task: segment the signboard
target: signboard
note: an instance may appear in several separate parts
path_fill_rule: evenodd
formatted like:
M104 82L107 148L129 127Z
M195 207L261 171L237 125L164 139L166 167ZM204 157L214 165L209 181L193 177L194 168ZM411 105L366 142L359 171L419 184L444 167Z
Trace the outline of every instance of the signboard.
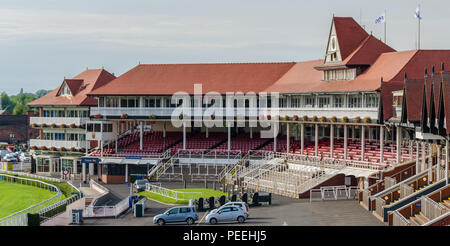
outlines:
M100 160L99 158L86 157L82 157L81 160L82 163L90 163L97 164L101 161Z
M125 156L125 159L142 159L142 157L140 156Z
M64 169L63 171L63 175L67 176L68 174L69 176L70 172L68 169Z

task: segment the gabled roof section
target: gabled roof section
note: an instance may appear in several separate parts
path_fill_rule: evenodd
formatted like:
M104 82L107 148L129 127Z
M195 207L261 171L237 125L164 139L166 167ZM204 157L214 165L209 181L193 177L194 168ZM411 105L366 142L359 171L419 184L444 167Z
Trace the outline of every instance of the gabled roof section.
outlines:
M390 52L395 52L395 50L378 39L371 35L369 35L343 62L343 64L348 65L369 65L373 64L378 57L383 53Z
M342 60L345 60L360 44L369 35L353 18L349 17L333 17L333 21L336 32Z
M79 106L94 106L98 104L97 99L86 96L93 88L98 88L105 85L109 82L115 78L115 76L103 69L87 69L73 78L74 79L65 79L60 86L44 96L33 101L28 104L30 106L36 106L53 105L62 106L66 105ZM60 95L60 91L66 86L68 87L72 95L68 96Z
M403 105L406 109L406 120L410 122L420 122L421 118L422 105L422 101L424 84L424 79L406 79L404 87L404 95L405 105ZM402 115L403 117L403 112Z
M442 73L443 82L442 85L442 91L443 99L442 97L443 103L443 109L442 109L444 114L446 129L446 134L450 136L450 72L446 71Z

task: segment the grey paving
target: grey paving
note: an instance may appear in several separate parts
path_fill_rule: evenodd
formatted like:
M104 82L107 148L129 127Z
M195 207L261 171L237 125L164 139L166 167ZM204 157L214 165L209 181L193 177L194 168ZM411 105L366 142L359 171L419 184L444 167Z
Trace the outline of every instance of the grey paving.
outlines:
M299 199L295 199L274 195L272 205L265 205L250 208L250 217L244 224L230 223L222 224L236 226L242 225L247 226L278 226L282 225L295 226L383 226L384 224L359 205L358 201L332 201L316 202L310 203L309 200ZM116 219L86 219L84 225L107 226L153 226L152 219L154 215L164 212L169 206L152 201L147 201L146 206L145 217L141 218L135 218L131 212ZM125 197L129 195L129 188L124 185L107 185L107 188L111 190L114 194L120 197ZM188 188L199 187L203 187L204 183L188 184ZM169 188L182 188L182 184L172 183ZM199 212L199 218L205 217L205 212ZM173 224L174 225L186 225L183 223ZM201 227L207 224L200 223ZM164 184L166 188L168 184Z

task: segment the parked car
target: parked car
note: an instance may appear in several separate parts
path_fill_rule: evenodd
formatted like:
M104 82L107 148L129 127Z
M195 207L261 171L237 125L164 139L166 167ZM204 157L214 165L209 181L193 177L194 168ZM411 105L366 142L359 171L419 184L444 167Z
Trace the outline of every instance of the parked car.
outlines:
M8 154L4 156L2 160L2 161L9 162L17 162L17 157Z
M194 222L198 220L198 215L194 212L194 208L189 206L177 206L179 207L174 207L169 209L165 212L161 214L154 216L153 220L154 224L156 224L163 225L167 223L180 222L185 222L189 225L193 224Z
M146 189L146 184L150 183L148 182L150 181L144 179L142 180L136 180L134 184L134 186L137 190L138 192L143 191Z
M230 206L234 206L238 207L243 210L243 211L246 216L246 220L249 216L249 208L247 204L248 203L242 202L229 202L218 208L219 209L220 209L224 207Z
M31 158L30 159L30 155L24 152L22 152L19 156L20 161L25 162L30 162Z
M241 223L245 222L245 216L246 216L243 210L236 206L226 206L219 209L211 211L206 217L206 222L210 224L217 224L218 222L233 221L237 221Z

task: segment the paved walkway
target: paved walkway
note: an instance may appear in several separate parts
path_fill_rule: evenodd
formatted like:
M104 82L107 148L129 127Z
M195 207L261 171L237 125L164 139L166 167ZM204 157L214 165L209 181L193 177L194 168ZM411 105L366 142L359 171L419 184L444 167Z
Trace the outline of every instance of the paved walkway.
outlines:
M279 226L283 225L298 226L384 226L384 223L375 218L371 213L366 210L356 201L351 200L339 201L327 201L310 203L309 200L301 199L301 200L274 195L272 205L263 205L259 207L250 207L250 217L244 224L230 223L224 225L264 226ZM139 218L135 218L131 212L116 219L86 219L84 225L107 226L153 226L153 216L161 213L167 210L170 206L158 203L149 199L146 203L145 217ZM200 219L205 216L205 212L198 213ZM185 223L180 223L177 225L185 225ZM203 220L200 225L205 225Z

